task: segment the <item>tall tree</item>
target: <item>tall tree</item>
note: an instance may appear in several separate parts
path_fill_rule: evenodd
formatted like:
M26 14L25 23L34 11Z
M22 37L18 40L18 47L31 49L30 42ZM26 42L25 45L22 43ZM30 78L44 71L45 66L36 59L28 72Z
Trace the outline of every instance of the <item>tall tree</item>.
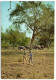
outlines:
M33 33L31 41L30 48L32 48L33 40L34 42L35 37L37 37L39 33L40 34L41 33L42 34L44 29L45 32L45 29L47 29L51 26L54 25L54 15L53 17L54 13L54 9L53 11L52 6L44 4L42 3L44 2L38 1L27 1L29 2L25 1L22 1L20 2L17 4L16 3L16 7L10 14L10 19L13 19L13 24L20 24L21 26L22 23L26 23L25 24L27 28L28 29L32 30ZM46 27L47 27L48 28L46 28Z

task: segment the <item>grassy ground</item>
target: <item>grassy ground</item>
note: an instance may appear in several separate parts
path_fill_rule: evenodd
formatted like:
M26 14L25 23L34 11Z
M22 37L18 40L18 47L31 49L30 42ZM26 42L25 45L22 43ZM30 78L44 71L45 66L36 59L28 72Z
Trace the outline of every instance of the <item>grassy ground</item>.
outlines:
M48 49L40 50L32 50L33 56L33 63L34 61L33 65L29 64L29 62L27 61L27 63L27 65L25 61L25 64L21 64L23 63L22 59L23 57L23 53L22 55L23 51L18 50L14 49L15 50L10 49L4 50L2 48L1 53L1 78L4 79L53 79L54 77L54 49L52 48ZM28 60L29 58L28 53L29 55L29 51L26 51L27 53L26 57L27 59Z

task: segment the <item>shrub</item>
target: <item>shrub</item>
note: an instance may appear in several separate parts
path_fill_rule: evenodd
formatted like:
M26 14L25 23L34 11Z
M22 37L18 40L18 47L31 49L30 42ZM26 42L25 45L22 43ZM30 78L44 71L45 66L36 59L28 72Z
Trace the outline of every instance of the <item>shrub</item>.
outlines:
M8 43L4 43L0 46L3 48L7 49L9 46L9 44Z

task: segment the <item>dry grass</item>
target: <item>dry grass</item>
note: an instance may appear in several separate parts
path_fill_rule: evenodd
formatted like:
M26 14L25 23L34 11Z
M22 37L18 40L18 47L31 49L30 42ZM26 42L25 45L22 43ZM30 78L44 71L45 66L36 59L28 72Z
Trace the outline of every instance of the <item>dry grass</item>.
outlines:
M15 50L10 49L9 51L9 49L5 50L1 50L1 55L2 53L1 58L1 78L4 79L53 79L54 77L54 49L52 48L48 49L40 50L32 50L33 56L33 63L34 61L33 65L32 65L27 62L27 65L25 61L25 64L21 64L23 63L22 57L23 59L23 51L17 50L13 49ZM29 56L28 55L28 50L27 52L27 55L26 56L28 61Z

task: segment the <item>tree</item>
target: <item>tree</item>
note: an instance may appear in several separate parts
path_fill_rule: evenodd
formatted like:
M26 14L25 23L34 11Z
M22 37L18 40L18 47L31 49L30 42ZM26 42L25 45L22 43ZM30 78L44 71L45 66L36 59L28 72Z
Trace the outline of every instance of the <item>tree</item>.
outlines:
M5 31L4 33L2 26L1 28L1 46L2 48L6 48L7 49L9 45L8 40L8 33L7 35Z
M19 45L20 46L28 46L30 43L30 38L26 37L26 34L21 32L20 35L20 37L17 42Z
M54 11L51 5L47 5L42 3L44 2L36 1L31 1L33 2L29 1L28 2L26 1L20 1L17 5L16 3L16 7L10 14L10 19L13 19L13 24L20 24L20 26L23 22L27 28L28 29L32 30L33 33L31 41L30 48L32 48L32 45L35 38L39 36L37 35L41 33L42 34L44 29L45 32L45 29L47 29L54 24L54 18L53 14L54 16ZM48 28L46 28L46 27L47 27Z
M13 46L13 50L15 46L24 46L29 44L30 40L31 39L27 38L25 33L21 32L20 33L17 27L16 28L11 26L6 30L5 34L6 32L7 38L5 38L9 41L7 42Z
M14 50L14 48L17 43L18 38L19 40L20 34L18 30L14 30L11 28L9 29L8 30L7 28L6 33L8 36L7 36L9 44L12 44L13 48ZM19 36L18 37L18 35L19 35Z

